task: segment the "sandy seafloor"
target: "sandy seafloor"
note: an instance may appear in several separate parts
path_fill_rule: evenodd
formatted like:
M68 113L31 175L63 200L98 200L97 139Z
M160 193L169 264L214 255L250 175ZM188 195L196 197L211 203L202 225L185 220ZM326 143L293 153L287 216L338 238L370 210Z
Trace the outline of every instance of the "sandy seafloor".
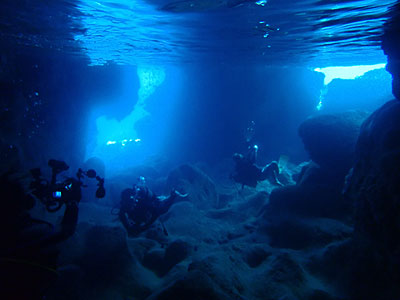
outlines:
M212 168L202 164L192 165L188 164L180 165L166 175L161 174L156 166L143 166L128 170L122 174L107 181L107 195L105 199L93 200L93 186L85 191L80 207L79 221L75 235L60 246L58 282L48 294L48 299L281 299L336 299L338 292L334 284L320 278L319 273L325 268L320 261L329 248L346 241L353 230L344 217L305 216L289 209L277 209L269 204L269 194L278 187L266 181L259 183L257 188L243 187L228 178L233 164L228 160ZM120 190L132 186L139 174L147 177L148 186L159 194L175 188L190 195L186 200L175 204L148 230L137 237L128 237L116 214ZM289 163L278 177L287 188L296 185L294 179L302 168ZM49 215L56 222L60 222L62 211L58 214ZM38 206L35 214L40 216L44 211ZM168 234L164 232L161 222Z

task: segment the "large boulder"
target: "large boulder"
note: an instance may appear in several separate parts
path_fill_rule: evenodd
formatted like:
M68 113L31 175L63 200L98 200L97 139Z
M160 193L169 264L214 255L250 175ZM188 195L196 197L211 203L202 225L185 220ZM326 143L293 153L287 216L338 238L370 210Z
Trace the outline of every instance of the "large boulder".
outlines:
M347 197L354 202L355 213L355 229L352 239L342 243L333 244L312 258L309 266L313 272L319 272L329 281L338 285L337 287L349 295L349 299L361 300L378 299L386 300L395 299L400 299L400 288L398 284L400 280L400 184L400 101L394 100L387 103L375 112L363 123L356 148L356 161L346 191Z
M400 129L400 103L397 99L388 102L370 116L364 123L357 143L356 156L356 163L353 170L347 194L355 201L355 215L356 219L355 230L355 242L360 250L365 253L371 253L370 258L371 273L370 280L380 284L371 284L367 292L371 295L375 294L379 299L396 299L400 298L400 257ZM371 287L376 287L372 292Z
M338 218L345 219L351 214L352 204L341 195L346 175L354 162L355 154L355 146L362 121L366 118L367 114L362 112L352 111L340 114L314 116L303 122L299 128L299 133L311 158L312 162L303 165L295 186L288 186L276 189L272 191L266 211L267 215L287 213L309 217Z
M302 123L299 128L299 134L303 141L305 148L309 154L311 159L322 167L329 169L333 172L344 175L351 167L354 161L355 146L361 125L366 118L368 114L364 112L354 111L351 111L340 114L320 115L311 117Z
M216 208L218 205L218 194L215 185L211 179L207 175L197 168L191 165L185 164L172 171L169 175L167 181L167 190L177 189L180 193L189 193L189 201L193 203L197 208L201 209L205 209Z
M266 216L286 214L293 214L297 216L330 218L341 219L348 219L352 212L353 207L352 203L342 195L342 190L344 179L337 176L333 176L329 170L321 168L313 162L303 167L302 173L296 186L287 186L275 189L271 193L268 205L265 210Z
M400 102L396 100L387 103L369 117L363 125L357 145L357 162L354 167L350 183L349 193L356 202L356 213L357 221L356 226L357 232L365 234L374 239L378 239L386 244L395 244L400 247L400 240L393 237L398 237L400 233Z

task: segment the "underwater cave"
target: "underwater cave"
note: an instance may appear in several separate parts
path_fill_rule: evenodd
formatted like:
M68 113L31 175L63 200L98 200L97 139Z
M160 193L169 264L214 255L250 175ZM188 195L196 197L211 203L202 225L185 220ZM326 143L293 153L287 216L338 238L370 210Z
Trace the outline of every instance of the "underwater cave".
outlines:
M397 0L280 1L220 0L87 0L21 1L3 0L0 4L0 139L1 195L0 298L5 299L96 299L165 300L170 299L313 300L400 300L400 6Z

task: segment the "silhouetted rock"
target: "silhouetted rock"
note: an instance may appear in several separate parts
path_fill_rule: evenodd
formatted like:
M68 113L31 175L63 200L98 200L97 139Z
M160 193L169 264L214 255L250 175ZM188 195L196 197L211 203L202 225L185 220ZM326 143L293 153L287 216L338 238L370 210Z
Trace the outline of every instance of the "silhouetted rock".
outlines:
M400 288L398 284L400 280L400 227L399 223L400 211L400 175L399 171L400 161L400 102L396 100L387 103L371 115L362 125L356 149L356 161L345 193L355 204L355 224L354 239L332 244L321 252L312 257L308 266L312 272L326 278L330 282L334 283L335 289L349 295L349 299L362 300L373 300L377 299L388 300L400 298Z
M218 194L215 185L209 177L200 170L193 166L185 164L172 171L169 175L167 181L167 190L176 189L182 193L189 193L189 201L193 203L196 207L202 209L206 209L213 208L218 206Z
M355 153L355 146L361 124L366 117L366 113L353 111L341 114L331 115L321 115L310 118L301 124L299 133L309 154L313 161L302 165L301 172L296 178L297 184L293 186L287 186L275 189L271 192L269 203L265 210L268 215L287 213L310 217L337 218L347 218L351 213L353 204L342 196L342 191L346 175L353 164Z
M386 69L392 74L392 80L393 78L392 86L393 94L396 98L400 100L400 38L399 40L400 32L400 4L398 3L391 9L393 10L392 17L385 25L385 31L382 37L382 48L387 56L388 60Z
M354 167L350 183L349 193L356 201L356 229L358 233L365 234L374 239L378 239L385 244L389 245L398 246L400 251L400 241L397 239L393 239L394 236L398 237L400 233L400 225L398 221L400 214L400 119L400 103L395 100L387 103L369 117L363 125L357 145L357 162Z
M375 112L364 122L359 139L357 143L356 161L347 193L355 202L355 244L361 251L360 255L369 257L370 274L368 287L365 294L374 295L380 299L396 299L400 297L400 256L400 170L400 101L394 100L388 102ZM365 264L360 263L359 267L364 268ZM372 284L375 280L376 284Z
M344 176L351 167L354 161L355 144L358 137L361 124L367 116L366 112L351 111L342 114L322 115L315 116L308 119L301 124L299 128L299 134L303 141L304 145L312 160L318 164L323 168L327 168L332 172Z

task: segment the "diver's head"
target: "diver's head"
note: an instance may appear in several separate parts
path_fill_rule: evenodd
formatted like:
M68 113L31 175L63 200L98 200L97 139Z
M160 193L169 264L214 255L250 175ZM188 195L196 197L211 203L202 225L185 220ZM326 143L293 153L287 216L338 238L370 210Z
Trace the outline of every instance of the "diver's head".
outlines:
M146 180L144 176L139 176L137 180L137 182L136 186L139 187L145 187L146 185Z
M234 153L233 158L234 162L238 163L239 162L243 160L243 155L239 153Z
M246 156L246 159L248 162L253 164L256 163L257 159L258 146L254 144L255 145L250 146L249 149L249 150Z

